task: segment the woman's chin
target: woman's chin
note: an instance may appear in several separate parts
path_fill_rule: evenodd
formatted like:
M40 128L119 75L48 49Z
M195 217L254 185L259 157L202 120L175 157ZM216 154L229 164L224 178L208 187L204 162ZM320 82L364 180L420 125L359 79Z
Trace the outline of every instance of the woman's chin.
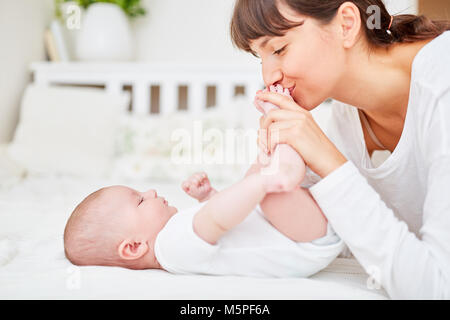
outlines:
M316 103L309 101L307 101L301 97L296 96L295 98L294 96L294 101L301 107L305 110L310 111L311 111L321 104L322 103Z
M307 105L303 99L297 96L294 96L293 98L296 103L297 104L301 107L306 110L309 110Z

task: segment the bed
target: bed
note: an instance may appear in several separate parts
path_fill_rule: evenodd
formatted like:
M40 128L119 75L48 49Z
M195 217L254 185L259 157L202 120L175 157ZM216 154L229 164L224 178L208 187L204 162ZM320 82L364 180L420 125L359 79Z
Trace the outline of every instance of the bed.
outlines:
M197 169L205 169L210 175L213 184L220 190L242 175L253 155L241 162L198 163L191 158L189 162L174 162L173 147L180 142L168 139L174 129L182 127L188 134L197 120L204 132L214 132L216 137L230 128L237 130L257 128L256 113L246 113L245 107L251 105L250 94L261 86L254 71L223 68L208 68L199 73L198 68L173 66L123 65L118 66L58 65L40 63L32 66L35 82L28 87L22 100L20 121L12 142L0 148L0 299L274 299L388 299L385 291L372 283L371 278L354 258L338 258L325 269L310 278L264 279L227 276L223 277L196 275L174 275L161 270L130 270L121 268L92 266L80 267L72 265L64 256L62 237L65 223L75 205L90 192L107 185L124 184L139 190L154 188L178 209L195 204L180 188L181 179ZM324 104L313 114L320 125L326 125L329 105ZM224 144L209 139L203 156L213 154ZM150 106L158 90L160 97L156 114ZM180 100L180 84L191 94L185 95L185 102ZM79 85L100 86L101 88L84 88ZM152 89L152 84L160 87L156 91ZM127 93L126 86L133 87Z

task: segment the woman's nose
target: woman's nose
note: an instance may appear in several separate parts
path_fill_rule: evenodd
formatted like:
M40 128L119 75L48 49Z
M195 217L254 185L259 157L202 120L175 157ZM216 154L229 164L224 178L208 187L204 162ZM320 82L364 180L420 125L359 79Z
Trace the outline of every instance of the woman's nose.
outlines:
M281 71L278 67L273 64L271 64L267 63L263 68L262 72L263 76L263 80L267 88L274 84L279 83L283 80L283 75Z

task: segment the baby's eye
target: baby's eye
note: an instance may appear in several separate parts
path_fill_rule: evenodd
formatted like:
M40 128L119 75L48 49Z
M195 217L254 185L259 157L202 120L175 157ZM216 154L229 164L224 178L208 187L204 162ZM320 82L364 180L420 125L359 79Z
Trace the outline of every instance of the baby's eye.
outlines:
M143 202L144 198L142 198L144 197L140 198L140 200L138 204L138 206Z

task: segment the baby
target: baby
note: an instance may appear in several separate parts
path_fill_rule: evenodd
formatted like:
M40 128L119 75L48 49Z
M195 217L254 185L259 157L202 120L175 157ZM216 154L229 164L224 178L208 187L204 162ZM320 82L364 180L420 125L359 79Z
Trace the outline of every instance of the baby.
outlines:
M75 208L66 225L64 236L65 255L75 265L92 265L119 266L132 269L162 269L173 273L184 274L233 275L260 277L308 277L324 268L339 255L344 246L343 241L336 235L307 189L300 185L305 175L304 162L279 145L266 163L261 163L261 156L248 171L243 179L221 191L213 189L206 173L196 173L182 183L183 190L192 197L198 200L199 204L179 212L154 190L140 192L124 186L105 187L89 195ZM278 166L274 167L272 159L278 154ZM258 107L268 107L260 101L256 101Z

